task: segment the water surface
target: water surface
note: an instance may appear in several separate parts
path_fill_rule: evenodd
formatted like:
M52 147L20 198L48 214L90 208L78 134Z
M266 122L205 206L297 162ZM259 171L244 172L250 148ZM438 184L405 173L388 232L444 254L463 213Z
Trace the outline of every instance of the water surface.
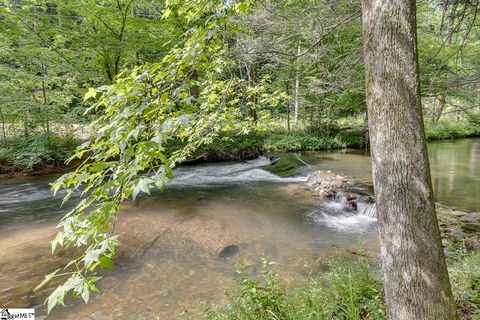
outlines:
M312 268L321 268L329 256L336 254L345 254L358 246L360 240L372 253L377 251L377 237L375 231L375 219L346 212L340 203L324 203L302 184L306 175L316 169L330 170L368 179L371 174L369 156L364 151L314 152L282 155L283 160L273 166L267 158L237 163L212 164L179 168L176 172L178 178L165 191L124 204L116 229L122 244L113 271L105 271L99 285L102 293L93 296L89 304L68 300L68 307L55 310L47 319L176 319L183 312L187 311L194 316L201 314L203 300L224 302L223 290L232 287L234 279L233 272L239 265L246 265L252 275L259 275L262 257L267 256L277 262L276 269L287 284L304 278ZM40 304L52 288L34 294L31 290L42 278L44 274L57 268L69 260L69 254L51 255L48 241L53 237L55 224L66 209L59 209L60 200L51 196L48 184L52 177L37 177L0 181L0 305L10 307L38 307L37 315L45 315L45 310ZM468 211L478 211L480 138L430 144L429 149L435 193L438 201ZM229 257L218 256L222 249L233 244L240 250Z

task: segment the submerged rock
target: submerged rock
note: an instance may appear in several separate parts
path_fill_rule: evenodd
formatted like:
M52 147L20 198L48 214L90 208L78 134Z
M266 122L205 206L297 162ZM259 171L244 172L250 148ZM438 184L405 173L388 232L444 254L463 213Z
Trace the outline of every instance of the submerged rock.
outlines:
M223 248L218 252L218 256L221 258L227 258L232 256L238 253L240 250L239 246L235 245L229 245Z
M279 161L280 161L281 158L276 156L268 156L269 160L271 161L270 165L273 165Z

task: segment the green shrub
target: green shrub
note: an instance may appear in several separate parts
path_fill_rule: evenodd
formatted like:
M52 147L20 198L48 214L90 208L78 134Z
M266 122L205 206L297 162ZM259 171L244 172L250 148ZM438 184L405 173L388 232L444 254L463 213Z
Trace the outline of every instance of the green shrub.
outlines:
M426 136L428 140L438 140L458 138L464 138L469 137L480 136L480 125L479 125L472 121L458 121L443 120L436 122L426 122L425 125Z
M293 289L289 292L278 283L277 276L271 269L272 264L267 260L263 260L263 281L256 281L240 275L238 283L238 290L232 295L228 295L228 303L223 308L215 305L209 307L204 314L204 318L208 320L227 320L306 319L342 319L346 320L363 319L385 319L385 309L382 294L381 283L373 277L370 268L370 261L365 258L359 258L352 262L337 260L331 262L329 272L311 278L307 284Z
M72 155L79 143L78 139L71 137L61 137L54 134L48 134L44 133L30 138L21 138L11 139L6 146L0 147L0 172L5 173L19 171L31 171L43 166L62 166L67 158Z
M200 155L212 155L219 158L230 159L242 158L242 154L258 155L273 152L284 152L307 151L337 149L349 147L362 147L365 143L365 138L363 132L353 131L341 131L337 133L333 133L315 134L304 131L295 131L290 133L284 132L252 132L246 135L236 134L232 133L214 140L212 143L201 146L196 152L194 158Z
M480 319L480 252L469 252L466 250L460 250L455 253L449 263L449 272L451 280L452 288L459 312L463 319Z

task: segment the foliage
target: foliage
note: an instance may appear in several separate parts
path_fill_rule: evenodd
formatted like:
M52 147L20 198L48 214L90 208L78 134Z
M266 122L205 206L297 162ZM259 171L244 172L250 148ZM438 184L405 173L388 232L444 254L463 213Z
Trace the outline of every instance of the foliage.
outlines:
M277 95L267 94L260 85L254 88L247 86L243 81L228 73L229 61L225 59L222 33L227 16L247 9L248 2L225 3L221 1L178 1L169 1L164 13L164 19L180 20L187 29L184 39L157 63L147 64L120 75L112 85L88 90L84 100L97 99L88 111L97 115L91 126L99 129L92 140L80 146L77 152L71 159L85 158L84 162L74 172L64 175L53 184L53 190L67 189L66 202L76 190L81 192L82 199L62 220L59 225L60 231L52 242L53 251L59 246L80 248L80 254L66 266L60 276L68 278L48 297L48 310L59 304L63 305L65 296L72 291L87 301L97 277L90 277L96 270L112 265L112 259L119 242L113 232L118 209L123 201L130 198L134 200L140 192L149 193L152 188L161 189L173 176L172 168L187 158L201 144L209 141L220 131L232 129L247 130L242 124L234 121L242 114L237 106L245 96L256 95L255 102L274 104L275 100L268 97ZM182 141L181 148L167 153L166 148L172 139ZM54 272L42 285L58 275ZM256 108L256 104L249 103L248 109Z
M252 131L247 134L235 134L235 132L228 132L217 137L210 142L202 145L191 156L190 161L198 161L237 160L256 157L263 154L278 152L309 151L338 149L350 147L362 147L365 143L365 136L363 132L359 131L341 131L334 133L326 134L301 131L287 132L282 131L266 132Z
M427 121L425 124L425 128L427 139L432 140L439 140L457 138L463 138L480 136L480 125L471 122L465 121L451 121L444 119L437 122L433 122Z
M342 131L326 135L324 134L315 134L299 131L301 132L293 132L289 134L274 134L268 135L264 141L264 150L271 152L272 151L308 151L338 149L350 147L362 147L365 141L363 132L350 132Z
M228 296L228 304L223 307L213 305L205 311L204 318L209 320L220 319L258 320L265 319L341 319L347 320L362 319L385 319L385 308L383 300L381 282L376 279L370 268L370 261L365 258L358 258L353 261L339 260L332 260L327 273L313 275L306 284L288 291L280 285L277 279L278 275L272 272L272 264L267 260L263 260L263 281L259 282L246 277L239 273L238 291Z
M358 257L353 260L347 260L335 259L330 261L328 271L324 273L312 273L305 284L298 284L292 288L285 288L280 284L281 278L272 269L273 263L263 259L262 281L257 281L245 276L243 271L237 271L238 280L236 291L227 294L228 301L225 306L209 305L204 314L204 319L210 320L221 319L255 320L270 319L323 319L327 320L338 319L346 320L363 319L385 319L385 305L382 287L378 272L374 271L378 263L364 257ZM452 254L447 261L450 277L458 311L462 319L477 319L480 315L480 252L470 252L457 244L452 250Z
M249 148L256 152L315 150L364 145L365 136L361 126L338 128L339 117L352 116L365 120L360 10L360 1L341 0L280 1L169 0L154 2L147 0L80 0L73 3L62 0L5 0L0 5L0 121L3 147L0 151L0 160L11 166L31 170L42 164L61 164L74 143L57 140L51 133L55 125L93 120L90 127L96 134L90 141L80 146L70 161L84 161L75 171L60 178L53 186L54 191L66 189L66 202L76 190L81 194L81 200L59 223L60 230L51 247L77 248L78 256L66 266L64 271L47 276L46 281L58 277L65 280L48 299L48 309L62 303L70 292L88 302L89 291L96 291L97 271L113 265L113 258L119 241L114 234L114 224L120 203L159 188L173 178L172 167L203 152L227 152L240 153ZM425 105L425 114L436 121L446 107L458 117L479 99L471 93L477 91L478 35L463 31L477 16L466 3L462 20L456 6L463 2L446 3L444 11L431 8L444 2L420 3L419 41L424 94L434 102ZM439 138L478 134L476 109L468 113L469 127L439 123L427 127L428 137ZM272 122L281 119L288 123L288 132L277 132ZM456 22L449 31L443 22L443 15L448 10ZM298 105L299 121L291 126L292 105ZM435 107L436 100L444 101L441 107ZM307 124L306 131L300 131L300 124ZM23 143L11 143L22 136Z
M456 301L458 310L463 319L476 319L480 318L480 252L467 250L462 244L458 244L449 249L453 252L448 260L449 273L451 281L453 294Z
M31 171L40 167L51 166L60 167L64 165L66 160L73 154L76 148L80 143L77 139L70 136L63 137L50 133L45 133L33 137L9 140L6 146L0 146L0 173L9 173L17 171Z
M38 134L38 127L43 132L49 132L51 123L89 122L91 118L82 115L87 105L81 99L89 87L109 83L121 72L134 66L158 59L158 55L168 51L175 44L175 40L183 31L174 25L165 23L161 18L164 7L163 1L156 4L142 0L111 0L101 1L79 0L74 3L61 0L32 0L10 1L0 1L0 113L3 125L10 128L3 133L9 136L28 135Z

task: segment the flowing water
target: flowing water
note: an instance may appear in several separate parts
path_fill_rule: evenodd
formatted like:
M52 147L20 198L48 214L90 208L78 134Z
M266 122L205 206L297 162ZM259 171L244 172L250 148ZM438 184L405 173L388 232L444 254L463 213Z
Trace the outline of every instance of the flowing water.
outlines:
M370 158L363 151L336 151L332 152L314 152L282 155L282 160L273 165L267 157L245 162L188 166L176 169L177 179L163 192L125 204L116 227L122 244L115 263L115 270L103 272L99 286L102 292L93 296L89 304L68 300L67 307L55 310L47 319L176 319L184 310L196 317L203 308L202 301L224 302L224 290L232 287L235 268L243 264L252 275L258 275L262 257L267 256L277 262L276 269L287 284L303 279L311 268L321 268L329 256L336 254L347 254L361 243L372 253L378 252L373 204L359 203L358 212L348 211L343 194L338 194L336 201L323 202L304 186L303 182L308 173L318 169L336 171L362 178L370 178ZM40 304L52 288L35 293L31 290L48 272L56 269L68 260L69 254L51 254L48 242L55 233L55 224L67 208L59 209L60 199L52 197L47 184L54 177L7 179L0 182L0 307L36 307L39 320L45 317L45 309ZM437 200L465 211L479 211L480 203L477 196L480 191L480 138L430 144L429 148L434 186Z

